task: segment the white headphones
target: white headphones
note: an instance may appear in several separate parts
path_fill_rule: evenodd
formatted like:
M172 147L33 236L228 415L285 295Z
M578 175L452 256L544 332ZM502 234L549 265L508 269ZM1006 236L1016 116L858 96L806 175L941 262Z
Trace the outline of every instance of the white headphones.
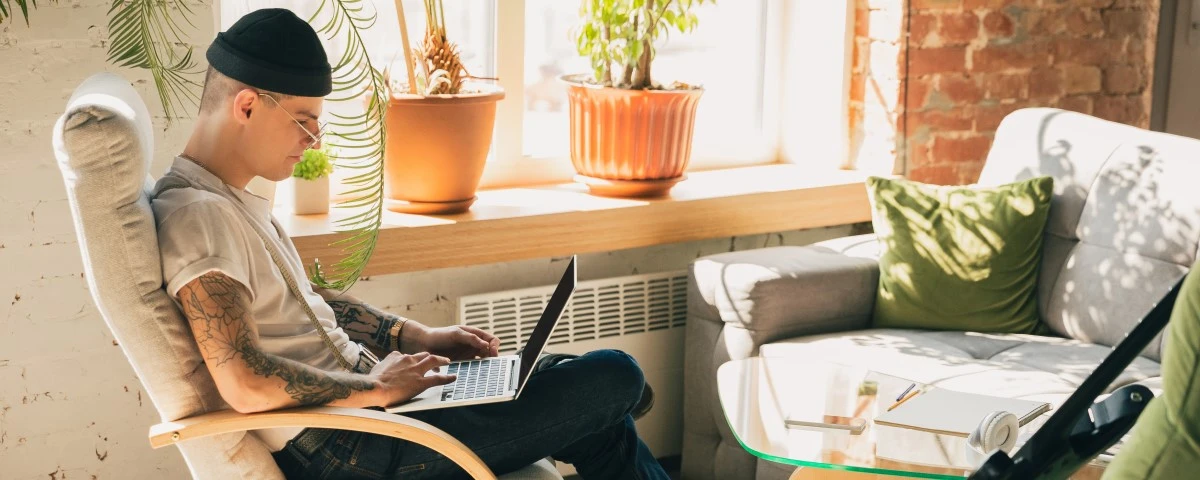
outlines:
M1015 445L1019 434L1019 425L1017 416L1007 411L996 411L985 416L976 429L968 436L967 445L978 454L987 455L998 449L1010 454Z

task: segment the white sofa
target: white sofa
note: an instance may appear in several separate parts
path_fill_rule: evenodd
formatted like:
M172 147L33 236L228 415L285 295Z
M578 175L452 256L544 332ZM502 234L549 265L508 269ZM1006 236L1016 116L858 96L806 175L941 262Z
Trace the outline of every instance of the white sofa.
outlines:
M878 280L878 247L870 234L803 247L779 247L714 255L696 260L691 267L685 365L683 479L784 479L794 470L751 456L735 441L721 410L716 391L716 370L725 361L761 355L846 363L959 390L1062 402L1196 260L1200 223L1200 141L1130 127L1081 114L1052 109L1025 109L1010 114L999 127L979 184L998 185L1045 174L1055 177L1055 193L1046 230L1037 290L1040 318L1057 336L982 334L965 331L925 331L870 328ZM1159 393L1160 335L1110 388L1139 381Z

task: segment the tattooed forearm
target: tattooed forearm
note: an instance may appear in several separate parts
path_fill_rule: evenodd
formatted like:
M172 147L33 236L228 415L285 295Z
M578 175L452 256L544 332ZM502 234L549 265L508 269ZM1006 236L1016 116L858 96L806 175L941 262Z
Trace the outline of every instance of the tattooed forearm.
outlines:
M247 302L241 284L218 272L209 272L179 289L179 298L205 360L215 367L238 361L243 362L255 375L282 380L284 392L301 405L318 405L349 397L353 392L371 390L374 383L362 376L325 371L284 358L262 352L257 345L257 335L247 314Z
M263 353L249 344L237 349L247 364L252 368L255 374L283 379L286 383L284 390L302 405L323 405L335 400L347 398L355 391L364 391L373 389L373 384L368 380L347 375L340 375L319 370L300 364L281 362L279 357Z
M364 303L346 300L326 300L334 311L338 325L342 327L351 340L366 343L387 351L392 347L391 329L397 322L402 321L401 317L379 310Z

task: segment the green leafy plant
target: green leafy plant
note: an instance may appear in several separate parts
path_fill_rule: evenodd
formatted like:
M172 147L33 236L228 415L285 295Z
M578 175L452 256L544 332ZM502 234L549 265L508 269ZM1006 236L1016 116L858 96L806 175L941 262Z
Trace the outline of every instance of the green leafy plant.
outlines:
M348 101L367 97L366 107L361 114L347 116L331 113L335 118L330 122L337 139L329 142L343 152L357 152L339 156L339 166L359 171L344 181L352 188L344 193L350 197L336 206L354 210L353 214L335 222L347 236L332 243L342 247L343 257L326 271L319 261L314 261L310 279L320 287L337 290L349 289L359 278L374 250L382 220L384 196L384 147L386 140L385 118L388 102L384 74L371 63L362 34L375 23L377 16L373 10L366 8L366 0L323 0L317 12L309 19L310 23L324 12L329 12L328 20L318 31L331 37L342 37L348 40L341 59L333 67L333 92L326 99L332 101Z
M150 71L167 118L178 118L180 105L186 102L194 106L198 104L199 98L198 90L202 85L193 78L201 72L192 59L193 51L192 47L181 48L176 45L185 45L184 32L172 13L172 8L178 8L181 17L194 29L191 19L192 9L184 2L166 2L159 0L114 0L108 12L110 38L108 61L121 67L142 68Z
M37 4L36 0L15 0L16 7L19 9L27 25L29 24L28 13L30 6L37 9ZM13 0L0 0L0 23L3 23L7 18L11 16L14 11L13 6ZM58 3L54 0L51 0L51 3Z
M358 280L374 250L382 218L383 200L383 150L386 139L384 124L387 102L384 75L370 62L361 33L375 24L377 16L366 0L323 0L308 22L312 25L319 18L327 20L313 28L330 38L343 38L346 46L333 66L333 92L325 98L330 101L345 101L366 98L365 109L361 114L347 116L331 113L335 118L329 122L334 138L328 141L340 151L353 153L339 156L338 167L359 170L344 181L352 188L344 194L349 197L337 207L352 209L352 214L335 222L344 237L333 243L342 247L342 258L325 269L318 260L311 268L311 280L320 287L338 290L348 289ZM194 29L193 10L185 2L176 0L113 0L108 12L109 32L108 61L121 67L142 68L150 71L168 121L177 118L181 108L189 104L193 112L198 103L201 84L194 79L203 72L192 59L192 48L187 47L183 23ZM28 7L37 8L37 0L0 0L0 24L19 10L28 25Z
M671 28L683 34L692 31L699 24L693 8L706 3L715 4L715 0L582 0L580 11L581 23L577 33L577 49L580 54L590 58L595 82L605 86L635 89L662 88L653 81L651 74L655 51L655 42L662 36L668 35Z
M328 175L332 173L334 168L334 155L329 145L323 145L321 149L308 149L303 152L301 159L294 167L292 177L308 180L314 180Z
M192 78L201 73L192 59L193 48L182 46L187 44L183 38L183 31L176 17L182 18L190 27L195 28L190 19L193 13L189 5L181 1L143 0L113 0L108 12L108 25L110 40L108 47L108 61L120 67L142 68L150 71L168 119L178 118L178 106L186 101L195 106L199 100L199 94L196 89L201 85ZM15 0L16 6L28 27L30 7L37 9L37 0ZM15 11L12 0L0 0L0 24L9 19Z

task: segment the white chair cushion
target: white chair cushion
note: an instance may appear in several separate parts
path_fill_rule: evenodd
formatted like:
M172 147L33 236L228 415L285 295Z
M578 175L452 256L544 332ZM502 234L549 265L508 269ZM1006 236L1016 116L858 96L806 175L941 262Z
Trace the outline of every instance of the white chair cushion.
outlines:
M125 78L104 72L88 78L76 89L54 131L54 150L62 172L91 293L101 313L165 422L226 408L205 367L187 325L164 289L154 221L146 193L151 186L148 174L152 144L151 118L142 100ZM269 453L255 435L236 433L185 442L179 446L195 478L283 478Z

